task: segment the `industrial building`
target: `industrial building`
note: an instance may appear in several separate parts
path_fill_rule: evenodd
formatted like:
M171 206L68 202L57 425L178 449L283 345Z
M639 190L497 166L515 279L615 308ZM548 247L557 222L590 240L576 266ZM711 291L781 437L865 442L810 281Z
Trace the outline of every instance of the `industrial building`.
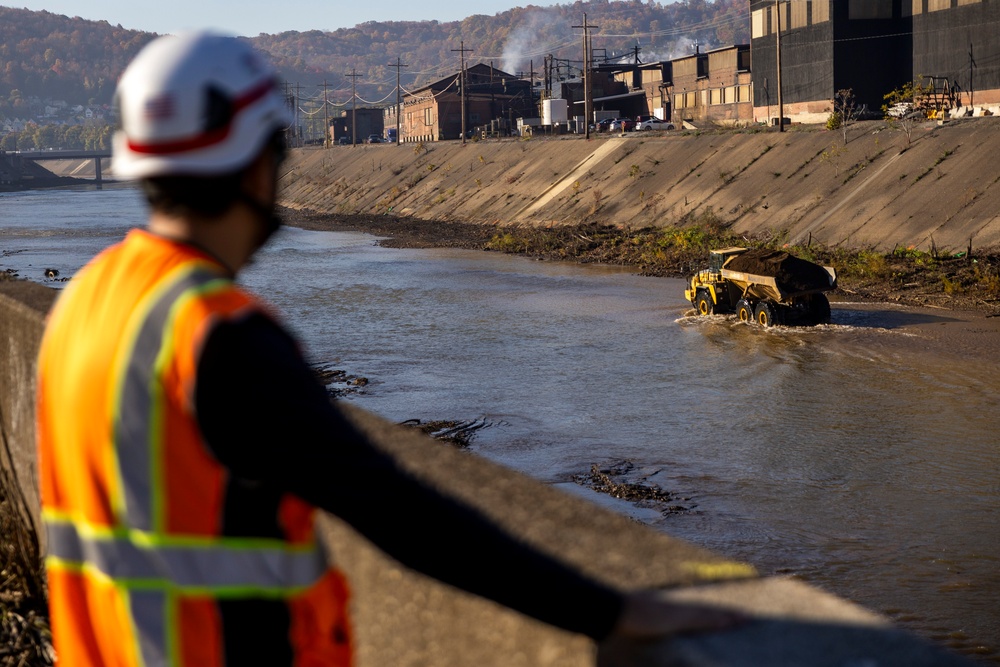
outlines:
M772 122L779 117L779 96L785 118L793 122L823 123L832 111L836 91L851 89L857 102L874 115L880 115L885 95L911 81L935 87L966 113L1000 103L1000 0L750 0L753 97L753 118L759 122ZM780 40L780 78L777 46Z
M461 88L461 73L441 79L409 93L402 99L402 115L398 118L403 142L425 142L461 138L463 126L468 137L474 132L482 132L486 126L493 132L510 132L519 117L535 117L538 113L530 82L481 62L466 69L464 97ZM386 112L385 123L387 127L394 126L397 120L394 107Z

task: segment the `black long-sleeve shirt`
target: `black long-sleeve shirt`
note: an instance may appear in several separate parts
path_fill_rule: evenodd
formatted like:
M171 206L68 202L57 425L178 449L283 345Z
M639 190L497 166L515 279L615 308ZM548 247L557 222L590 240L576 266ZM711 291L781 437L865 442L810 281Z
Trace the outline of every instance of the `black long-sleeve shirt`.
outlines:
M346 521L381 549L405 565L444 582L495 601L550 624L600 640L610 632L621 610L622 595L513 538L482 514L404 471L391 456L375 448L348 422L317 381L290 335L264 315L253 315L242 320L216 325L205 344L198 365L196 399L199 424L213 453L237 477L270 486L275 492L288 491Z

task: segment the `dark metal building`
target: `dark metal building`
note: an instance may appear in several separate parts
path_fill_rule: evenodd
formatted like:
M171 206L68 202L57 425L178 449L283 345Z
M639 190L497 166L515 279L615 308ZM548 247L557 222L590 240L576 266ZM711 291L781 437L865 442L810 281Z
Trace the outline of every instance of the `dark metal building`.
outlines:
M972 90L979 90L977 104L1000 102L1000 0L778 0L750 0L752 46L755 120L762 121L778 117L778 83L777 52L779 17L781 52L781 91L785 118L807 122L822 122L832 110L832 100L838 90L852 89L858 102L874 113L880 112L885 94L909 81L933 77L955 83L971 93L961 103L970 104ZM968 85L971 48L974 59L972 85Z

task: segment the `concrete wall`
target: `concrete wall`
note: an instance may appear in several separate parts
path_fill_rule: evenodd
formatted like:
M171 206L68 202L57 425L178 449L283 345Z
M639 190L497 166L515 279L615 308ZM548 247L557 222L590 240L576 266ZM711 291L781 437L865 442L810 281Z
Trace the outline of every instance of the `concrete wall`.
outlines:
M35 435L34 412L36 361L38 346L44 326L44 316L57 293L53 290L33 282L0 280L0 460L5 471L10 473L23 494L28 523L40 527L38 485L35 464L34 439Z
M747 566L667 536L471 454L450 448L348 405L348 416L409 471L471 504L523 540L560 557L594 577L623 588L654 586L669 587L673 598L741 609L755 618L735 631L640 645L595 647L589 640L554 629L399 567L334 517L325 519L324 538L348 575L355 594L353 609L358 643L357 667L433 665L437 667L530 665L577 667L589 665L814 665L961 665L967 663L892 627L879 616L791 579L753 577ZM0 281L0 415L6 467L14 469L33 513L37 514L37 481L34 473L33 396L34 361L46 311L55 293L39 284ZM461 548L460 535L446 548Z

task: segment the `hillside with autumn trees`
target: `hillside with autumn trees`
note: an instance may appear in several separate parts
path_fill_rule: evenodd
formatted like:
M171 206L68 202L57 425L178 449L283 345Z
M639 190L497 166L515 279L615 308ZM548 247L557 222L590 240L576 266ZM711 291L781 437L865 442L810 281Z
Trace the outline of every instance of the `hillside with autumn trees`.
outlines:
M330 99L347 99L351 93L351 73L360 74L355 81L359 95L374 103L395 90L397 57L401 86L410 89L453 74L460 69L460 48L466 48L466 63L483 62L513 74L540 76L547 56L567 61L569 69L582 65L582 30L578 28L586 14L588 23L598 27L590 32L596 60L634 62L637 45L639 62L657 62L725 45L749 42L749 0L685 0L667 4L629 0L612 2L596 0L548 7L518 7L492 16L474 15L457 22L369 22L331 32L289 32L253 37L251 42L270 54L286 79L315 89L327 82Z
M559 62L561 74L571 74L582 64L581 24L586 13L596 62L654 62L726 45L749 42L749 0L683 0L666 4L636 0L592 0L548 7L517 7L492 16L474 15L458 22L404 21L369 22L333 31L294 31L254 36L248 40L271 57L290 90L302 99L322 99L324 88L331 104L346 105L355 91L361 104L392 103L398 75L402 89L412 89L459 71L462 47L467 65L483 61L510 73L540 76L547 62ZM117 79L129 61L155 34L43 11L0 7L0 120L18 118L42 125L111 123L110 113L91 116L91 107L110 107Z

